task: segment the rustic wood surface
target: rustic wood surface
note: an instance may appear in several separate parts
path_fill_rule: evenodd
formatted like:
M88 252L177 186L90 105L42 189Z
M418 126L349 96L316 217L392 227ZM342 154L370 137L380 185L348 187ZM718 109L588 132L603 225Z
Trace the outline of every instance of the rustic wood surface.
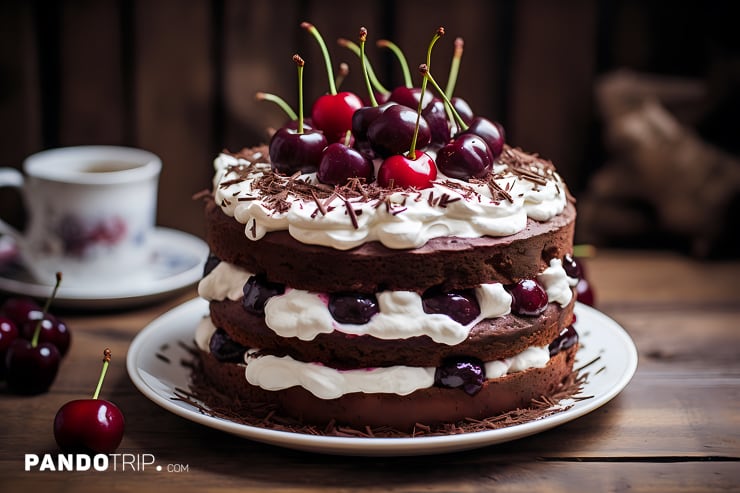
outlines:
M740 295L735 282L740 276L740 262L699 262L670 252L599 251L588 263L588 273L596 289L598 308L621 324L636 342L640 358L637 373L623 392L605 406L581 418L541 434L503 444L460 453L404 458L369 458L334 456L288 450L235 437L191 422L163 410L137 391L125 371L125 355L135 334L162 313L196 296L193 289L155 305L117 312L96 313L68 312L62 314L73 331L73 345L49 394L23 398L0 392L0 491L148 491L280 491L289 492L341 491L426 492L521 491L573 492L578 491L737 491L740 487ZM132 471L84 472L24 472L24 454L59 454L52 432L52 421L57 410L64 402L89 395L98 379L100 350L107 345L115 355L102 394L119 405L127 419L126 433L118 453L153 454L158 464L182 466L183 472Z

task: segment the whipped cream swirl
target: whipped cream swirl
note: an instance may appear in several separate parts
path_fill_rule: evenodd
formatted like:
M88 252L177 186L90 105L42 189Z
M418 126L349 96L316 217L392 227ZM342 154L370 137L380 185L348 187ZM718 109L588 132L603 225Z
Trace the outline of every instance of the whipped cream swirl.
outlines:
M567 202L566 186L550 163L509 147L505 153L520 164L516 167L497 162L489 179L467 182L439 175L431 188L420 190L394 190L375 197L359 194L349 197L337 193L325 198L292 192L289 184L297 180L325 191L327 186L320 184L314 173L293 177L273 176L269 163L258 153L251 156L252 162L242 156L222 153L214 160L214 199L225 213L245 225L246 238L257 240L272 231L286 230L295 239L306 244L322 245L340 250L346 250L375 240L392 249L418 248L432 238L450 236L469 238L487 236L500 237L514 234L524 229L528 218L544 222L563 212ZM283 185L267 191L263 180L267 177L283 180Z

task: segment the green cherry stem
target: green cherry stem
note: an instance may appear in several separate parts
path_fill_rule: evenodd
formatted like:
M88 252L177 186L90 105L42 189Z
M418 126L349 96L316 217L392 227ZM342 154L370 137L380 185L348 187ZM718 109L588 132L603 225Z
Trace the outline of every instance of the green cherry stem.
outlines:
M337 91L334 79L331 59L326 45L323 38L316 27L312 24L308 22L302 22L301 27L305 29L315 38L319 45L322 52L326 67L329 84L329 93L332 95L336 95Z
M103 353L104 355L103 360L103 364L101 372L97 386L92 397L94 400L98 399L107 370L110 363L111 357L111 350L108 348L106 348Z
M427 64L423 64L419 66L419 72L423 75L424 79L429 81L442 98L446 106L452 113L461 131L466 131L469 127L463 120L452 104L450 100L437 83L429 71Z
M42 309L42 313L48 313L52 302L56 295L62 280L62 273L57 271L56 276L56 282L51 295L46 301ZM42 322L44 318L43 315L38 321L34 329L33 335L31 341L31 345L33 348L37 347L40 335Z
M451 99L454 93L456 82L458 76L461 59L463 53L464 43L463 38L459 37L455 39L453 57L451 63L447 84L445 90L445 95Z
M406 58L402 51L396 44L389 40L382 39L377 41L376 44L378 47L390 49L400 63L404 81L404 85L408 88L412 88L413 86L412 78Z
M412 159L416 159L416 145L421 115L423 108L424 95L425 95L427 83L427 77L424 75L422 82L417 112L417 119L409 153L409 157ZM429 65L431 58L432 49L437 40L445 34L443 27L439 27L433 36L431 41L427 50L427 63L425 66Z
M284 99L274 94L262 92L258 92L255 94L255 98L259 101L268 101L274 103L280 107L286 114L291 120L297 120L298 117L295 112L288 104Z
M386 95L391 92L378 80L373 68L368 59L365 59L364 67L366 67L367 73L375 90L382 94ZM338 38L337 43L341 46L347 48L355 54L359 58L361 58L361 51L358 45L350 40L343 38Z
M303 134L304 132L303 88L303 73L305 62L298 54L294 54L292 59L296 63L298 72L298 121L297 134Z
M365 82L369 96L370 103L374 107L379 106L375 97L374 92L371 85L366 62L365 53L365 45L367 37L367 30L365 27L361 27L360 30L359 41L360 39L360 56L362 69Z

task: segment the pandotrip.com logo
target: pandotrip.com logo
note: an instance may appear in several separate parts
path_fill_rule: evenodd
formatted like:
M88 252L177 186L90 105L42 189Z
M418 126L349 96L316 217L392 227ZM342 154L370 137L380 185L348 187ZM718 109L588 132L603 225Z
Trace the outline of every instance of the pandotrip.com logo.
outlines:
M189 472L189 464L175 463L159 463L154 454L146 453L128 453L98 454L91 455L82 453L68 453L52 454L47 453L43 454L25 454L24 461L24 470L28 472L83 472L87 471L98 472L159 472L180 473Z

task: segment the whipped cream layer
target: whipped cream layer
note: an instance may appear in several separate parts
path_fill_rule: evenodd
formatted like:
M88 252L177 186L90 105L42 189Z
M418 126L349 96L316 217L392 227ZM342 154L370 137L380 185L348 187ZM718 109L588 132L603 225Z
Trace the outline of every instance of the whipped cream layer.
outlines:
M487 236L500 237L514 234L524 229L528 218L544 222L563 212L567 201L565 184L549 162L508 147L487 180L462 181L439 175L431 188L420 190L387 190L368 194L367 186L333 188L319 183L315 173L291 177L273 174L265 156L255 153L249 162L245 157L222 153L215 160L214 195L223 212L245 225L245 236L256 241L271 231L286 230L299 242L347 250L367 242L378 241L388 248L399 249L418 248L432 238L450 236L469 238ZM300 180L301 187L292 186Z
M480 309L480 315L468 324L463 325L444 314L431 314L424 312L421 296L415 292L401 291L384 291L376 294L379 310L366 324L346 324L335 321L328 308L327 295L287 287L284 294L271 297L265 305L265 321L267 326L281 337L296 337L302 340L310 341L320 334L336 331L356 335L368 335L381 339L399 340L417 336L427 336L436 342L451 345L456 345L466 340L472 328L484 319L498 318L511 312L511 296L500 283L478 285L474 290ZM237 266L222 261L199 283L198 290L200 296L209 301L238 300L243 297L243 286L253 274ZM552 259L549 266L536 277L546 290L549 302L555 302L563 306L569 304L573 296L572 289L578 279L568 278L560 259Z
M249 384L271 391L282 390L299 385L320 399L334 399L353 392L374 393L390 393L400 395L407 395L417 390L433 387L436 368L424 367L397 366L346 370L339 370L316 363L301 362L288 356L259 355L259 349L249 349L245 354L245 379ZM543 368L550 358L548 347L531 346L521 353L510 358L485 363L486 379L498 378L508 374L533 368ZM204 317L196 330L195 341L199 349L209 352L209 340L216 329L208 317Z

